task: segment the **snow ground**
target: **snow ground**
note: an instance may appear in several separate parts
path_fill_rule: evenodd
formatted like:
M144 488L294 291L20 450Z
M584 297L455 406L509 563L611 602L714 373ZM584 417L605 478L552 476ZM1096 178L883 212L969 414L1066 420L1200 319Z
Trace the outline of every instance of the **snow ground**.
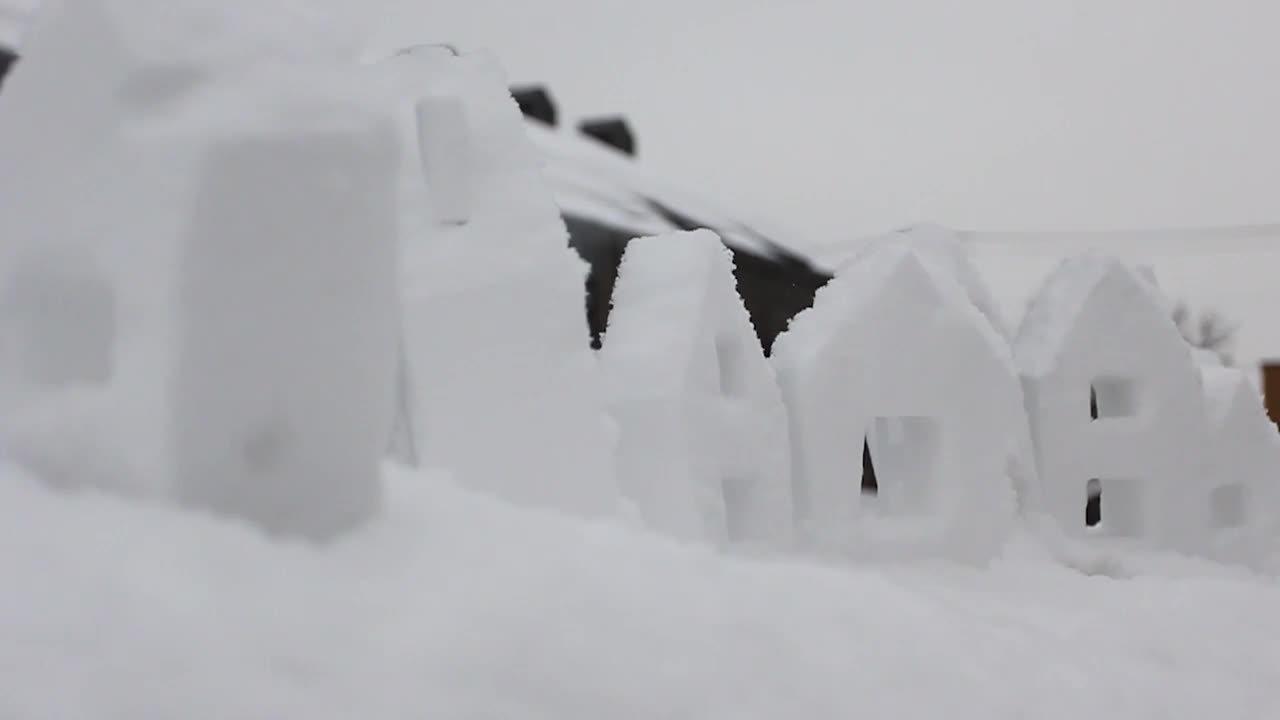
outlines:
M15 470L0 470L0 717L49 719L428 718L556 719L884 718L1270 718L1280 716L1279 589L1275 583L1225 568L1126 555L1128 568L1109 563L1124 578L1090 575L1056 564L1024 536L991 569L839 567L792 559L736 558L622 527L511 507L457 489L446 477L387 468L388 508L374 525L324 550L272 541L239 524L91 493L57 495Z

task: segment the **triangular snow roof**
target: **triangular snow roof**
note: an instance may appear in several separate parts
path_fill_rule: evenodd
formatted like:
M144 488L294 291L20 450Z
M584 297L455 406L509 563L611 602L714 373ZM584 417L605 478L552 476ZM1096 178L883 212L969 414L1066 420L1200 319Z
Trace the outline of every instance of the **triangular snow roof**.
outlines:
M1095 253L1085 253L1062 260L1050 275L1028 308L1016 335L1015 350L1020 371L1025 374L1036 376L1052 372L1066 349L1081 316L1101 287L1108 283L1128 284L1135 290L1134 297L1148 302L1153 315L1168 319L1170 335L1176 337L1177 331L1167 311L1165 300L1143 272L1112 256ZM1186 348L1190 362L1190 346Z
M1172 303L1186 303L1195 315L1210 310L1219 312L1237 329L1233 354L1242 367L1262 360L1280 358L1280 325L1272 315L1280 302L1280 224L1205 228L1093 232L958 232L1008 323L1016 328L1039 289L1064 258L1097 249L1136 265L1147 265L1154 271L1162 294Z
M781 365L794 367L811 363L825 351L828 343L834 341L833 336L824 330L856 308L875 302L877 296L888 288L902 286L921 286L972 319L974 331L980 333L996 359L1004 364L1014 373L1013 361L1008 342L973 303L968 293L957 279L931 261L922 258L919 252L902 246L885 246L869 252L818 291L813 307L798 314L788 330L776 340L773 357Z

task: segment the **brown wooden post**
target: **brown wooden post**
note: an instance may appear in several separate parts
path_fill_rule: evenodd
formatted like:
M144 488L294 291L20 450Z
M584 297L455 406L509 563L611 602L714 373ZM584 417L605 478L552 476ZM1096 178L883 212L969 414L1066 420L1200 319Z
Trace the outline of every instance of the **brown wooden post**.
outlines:
M1262 386L1267 413L1273 422L1280 424L1280 360L1270 360L1261 362Z

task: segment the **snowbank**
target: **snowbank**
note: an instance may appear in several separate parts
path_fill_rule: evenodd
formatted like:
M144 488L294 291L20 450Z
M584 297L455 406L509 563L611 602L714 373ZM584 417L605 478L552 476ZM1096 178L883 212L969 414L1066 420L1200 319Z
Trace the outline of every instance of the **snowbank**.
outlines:
M616 527L516 509L457 490L446 478L389 471L387 510L377 523L323 551L267 540L243 525L94 495L54 495L19 474L3 469L0 473L0 639L0 716L18 718L169 720L276 718L478 718L582 720L668 717L694 720L857 717L1128 718L1273 717L1280 706L1273 689L1280 683L1279 588L1241 577L1146 576L1120 582L1055 568L1039 557L1010 557L989 571L885 571L735 559Z

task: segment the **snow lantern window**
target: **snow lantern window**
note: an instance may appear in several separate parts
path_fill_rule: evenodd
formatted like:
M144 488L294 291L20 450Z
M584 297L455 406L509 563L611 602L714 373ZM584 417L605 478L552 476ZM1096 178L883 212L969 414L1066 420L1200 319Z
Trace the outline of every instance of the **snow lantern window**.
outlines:
M1096 495L1090 490L1090 501L1096 505L1096 522L1088 524L1090 533L1112 537L1139 539L1144 537L1144 501L1141 482L1130 479L1112 479L1105 478L1090 482L1090 487L1097 490Z
M1086 487L1086 496L1085 519L1086 527L1093 528L1097 526L1101 520L1101 481L1095 478L1089 480Z
M0 320L12 336L9 340L13 347L18 376L32 387L54 388L78 385L101 385L108 382L113 372L116 333L115 290L87 253L56 249L51 251L36 250L20 258L0 300Z
M921 416L875 417L867 428L866 441L875 476L876 506L884 511L905 514L921 512L928 508L936 487L936 479L943 435L941 422L937 418Z
M1091 385L1091 417L1096 420L1137 416L1139 412L1139 392L1136 380L1128 377L1100 377L1095 379Z
M1211 520L1215 529L1225 529L1243 527L1246 523L1246 492L1244 486L1239 484L1231 484L1218 487L1210 492Z

